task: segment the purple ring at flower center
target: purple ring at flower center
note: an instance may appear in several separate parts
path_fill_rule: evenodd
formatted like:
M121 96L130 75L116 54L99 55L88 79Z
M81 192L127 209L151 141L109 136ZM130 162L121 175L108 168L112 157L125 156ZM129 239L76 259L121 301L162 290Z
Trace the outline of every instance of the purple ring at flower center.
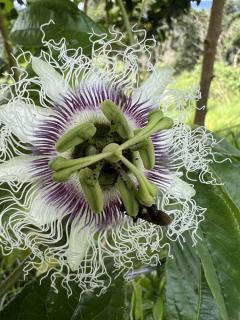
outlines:
M62 97L61 103L55 104L53 115L49 116L49 119L42 122L37 129L35 136L36 141L32 149L33 156L41 156L41 159L33 161L32 168L35 178L37 178L39 190L43 193L45 201L53 206L61 212L65 211L68 214L74 217L78 216L85 218L85 224L93 223L102 227L114 224L123 216L121 209L121 202L116 191L109 198L109 194L105 194L105 205L103 214L96 214L92 212L78 184L71 180L61 183L57 183L53 181L52 176L53 172L49 167L49 162L60 154L56 152L55 145L58 140L69 128L70 124L81 118L85 112L100 113L100 106L103 101L107 99L112 100L134 124L136 128L141 128L146 124L148 115L153 107L148 101L135 100L132 96L127 97L121 90L111 87L98 86L92 87L85 86L77 89L75 93L71 92L67 95ZM156 164L153 170L146 172L147 177L160 186L166 184L168 179L166 177L169 172L167 167L162 164L166 159L166 146L158 143L164 139L164 133L159 133L152 136L155 150Z

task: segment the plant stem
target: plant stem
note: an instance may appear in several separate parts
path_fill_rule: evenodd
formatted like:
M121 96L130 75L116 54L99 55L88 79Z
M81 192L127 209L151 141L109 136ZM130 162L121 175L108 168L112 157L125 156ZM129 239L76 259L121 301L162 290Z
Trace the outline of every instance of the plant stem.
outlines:
M0 288L0 299L11 289L21 276L22 276L24 267L25 267L25 263L29 257L31 253L16 267L16 268L3 283Z
M0 9L0 32L2 36L4 44L5 51L7 56L9 68L9 72L13 71L13 79L14 77L15 81L18 81L18 73L16 67L16 62L12 54L12 48L10 42L9 36L7 31L4 25L4 17L1 7Z
M133 35L131 27L127 13L123 3L122 0L117 0L118 3L121 11L122 13L122 15L125 27L128 34L129 41L130 45L133 45L134 43Z

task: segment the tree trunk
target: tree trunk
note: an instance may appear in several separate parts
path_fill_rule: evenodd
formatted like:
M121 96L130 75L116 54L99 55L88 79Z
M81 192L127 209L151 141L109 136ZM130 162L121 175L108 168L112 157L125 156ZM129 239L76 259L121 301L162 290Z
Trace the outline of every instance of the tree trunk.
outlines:
M202 69L201 76L200 84L201 96L200 100L197 102L197 108L195 116L194 123L200 125L204 125L206 115L207 111L207 104L210 86L212 80L214 76L213 73L214 63L217 47L218 40L221 32L221 27L225 0L213 0L211 11L209 24L208 29L207 36L204 42L204 48ZM201 109L204 105L205 109Z

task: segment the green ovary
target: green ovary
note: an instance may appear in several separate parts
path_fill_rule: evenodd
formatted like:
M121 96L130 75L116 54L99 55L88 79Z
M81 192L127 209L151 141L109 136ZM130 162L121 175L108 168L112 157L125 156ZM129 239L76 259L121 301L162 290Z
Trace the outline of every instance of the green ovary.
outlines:
M161 110L156 110L149 114L149 119L148 123L144 128L133 131L121 109L110 100L105 100L101 105L101 110L106 119L106 123L88 122L81 124L66 132L56 143L56 150L59 152L71 151L71 158L58 157L49 163L49 167L53 170L53 180L57 182L64 182L70 179L72 175L77 173L85 198L93 212L100 213L104 210L104 191L111 190L114 186L118 191L128 215L135 217L138 211L139 205L151 206L155 201L156 191L156 187L145 177L143 167L148 170L152 169L155 163L155 158L153 145L150 137L152 134L165 129L171 128L173 124L171 119L163 116ZM135 182L131 179L135 175Z

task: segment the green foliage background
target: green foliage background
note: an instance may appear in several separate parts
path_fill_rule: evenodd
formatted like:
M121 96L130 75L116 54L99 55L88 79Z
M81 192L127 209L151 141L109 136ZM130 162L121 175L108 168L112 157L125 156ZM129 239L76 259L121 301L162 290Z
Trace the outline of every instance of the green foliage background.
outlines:
M187 234L183 249L178 243L171 243L174 259L163 257L162 264L154 269L150 268L140 269L127 281L121 278L114 280L107 293L99 297L95 294L82 296L79 302L79 288L73 286L73 295L69 298L59 285L59 294L54 293L47 278L41 285L33 272L25 280L21 275L1 298L1 305L0 319L5 320L83 319L96 320L104 319L115 320L131 319L139 320L240 320L240 257L239 253L240 241L240 129L240 6L238 1L229 1L226 6L222 35L220 40L215 68L215 77L212 84L206 123L207 128L215 133L216 137L226 138L219 143L216 152L229 159L223 163L212 164L212 174L219 180L219 185L203 185L198 182L194 183L197 190L196 202L203 207L208 208L205 221L201 223L198 234L201 238L194 248ZM83 1L57 0L29 0L26 9L17 12L14 8L11 0L1 0L1 5L5 28L8 32L11 40L13 54L17 55L21 47L37 54L41 48L41 36L40 26L52 19L56 23L45 29L47 39L52 38L58 40L65 36L69 48L82 46L86 54L90 54L91 47L87 34L93 30L100 34L113 24L122 31L126 31L124 25L121 11L117 1L104 0L98 1L85 1L85 14L77 5L84 5ZM157 0L123 1L131 24L135 24L146 29L149 36L154 35L158 41L158 48L152 53L155 61L174 66L176 73L176 88L186 88L198 83L200 75L203 43L209 17L209 12L191 10L190 1ZM9 257L0 256L0 282L4 288L7 278L25 257L26 253L13 252ZM10 66L0 38L1 49L0 66L1 82L8 81L6 73ZM188 122L192 124L195 106L190 106Z

